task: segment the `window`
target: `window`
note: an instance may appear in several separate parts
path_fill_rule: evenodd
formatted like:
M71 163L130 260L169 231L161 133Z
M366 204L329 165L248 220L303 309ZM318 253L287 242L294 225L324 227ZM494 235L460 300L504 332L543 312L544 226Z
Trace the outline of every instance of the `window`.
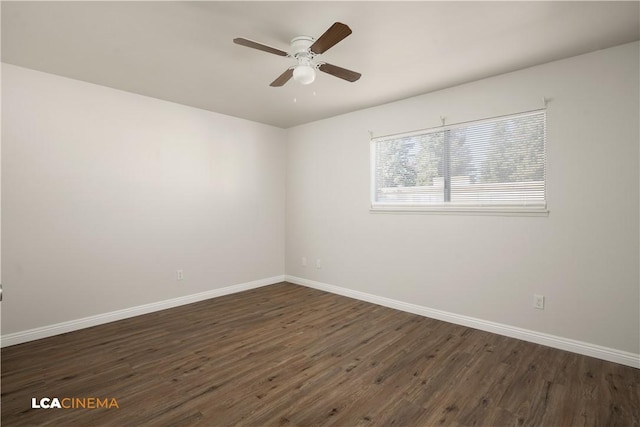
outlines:
M546 114L544 110L531 112L372 139L371 143L372 165L372 210L395 211L399 210L416 211L470 211L516 213L546 213L545 168Z

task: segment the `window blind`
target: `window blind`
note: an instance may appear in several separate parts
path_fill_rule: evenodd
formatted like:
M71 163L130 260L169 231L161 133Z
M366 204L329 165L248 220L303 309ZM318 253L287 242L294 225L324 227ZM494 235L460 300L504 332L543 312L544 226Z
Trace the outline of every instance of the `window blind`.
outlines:
M546 209L545 179L546 111L541 110L531 112L372 139L372 206L455 207L523 207Z

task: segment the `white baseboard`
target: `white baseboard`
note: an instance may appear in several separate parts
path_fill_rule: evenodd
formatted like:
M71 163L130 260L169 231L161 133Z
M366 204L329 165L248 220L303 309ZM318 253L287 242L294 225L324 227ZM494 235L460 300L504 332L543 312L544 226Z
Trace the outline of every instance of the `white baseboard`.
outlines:
M185 296L129 308L46 326L4 335L0 338L0 347L5 347L52 336L107 323L153 312L184 305L226 295L244 291L285 281L286 276L282 275L234 285Z
M561 337L507 325L466 316L404 302L332 285L293 276L286 275L285 280L292 283L364 301L415 314L477 329L547 346L580 354L633 367L640 368L640 355L584 342Z
M288 275L282 275L212 290L204 292L88 317L4 335L0 339L0 347L5 347L90 327L149 313L269 285L285 281L399 310L415 314L535 343L597 358L633 367L640 368L640 355L584 342L466 316L430 308L328 284Z

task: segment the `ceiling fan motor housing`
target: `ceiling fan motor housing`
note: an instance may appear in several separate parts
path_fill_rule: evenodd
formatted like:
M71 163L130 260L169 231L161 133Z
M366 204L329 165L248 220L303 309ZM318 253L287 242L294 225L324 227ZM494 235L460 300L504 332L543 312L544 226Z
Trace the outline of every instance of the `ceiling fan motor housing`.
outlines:
M314 42L314 38L307 36L300 36L292 39L290 43L290 52L289 50L290 55L297 58L299 56L311 56L309 49Z

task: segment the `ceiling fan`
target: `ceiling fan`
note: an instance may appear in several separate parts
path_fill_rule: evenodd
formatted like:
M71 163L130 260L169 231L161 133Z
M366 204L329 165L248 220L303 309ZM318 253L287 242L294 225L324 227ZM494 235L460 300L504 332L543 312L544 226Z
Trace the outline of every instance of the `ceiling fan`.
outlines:
M325 52L351 34L351 29L343 23L336 22L323 34L317 40L308 36L301 36L293 38L290 43L289 51L287 52L243 38L236 38L232 41L236 44L285 57L294 58L298 63L290 67L269 85L273 87L281 87L292 78L303 85L312 83L315 79L316 69L323 72L350 82L355 82L361 77L359 73L318 60L317 57Z

